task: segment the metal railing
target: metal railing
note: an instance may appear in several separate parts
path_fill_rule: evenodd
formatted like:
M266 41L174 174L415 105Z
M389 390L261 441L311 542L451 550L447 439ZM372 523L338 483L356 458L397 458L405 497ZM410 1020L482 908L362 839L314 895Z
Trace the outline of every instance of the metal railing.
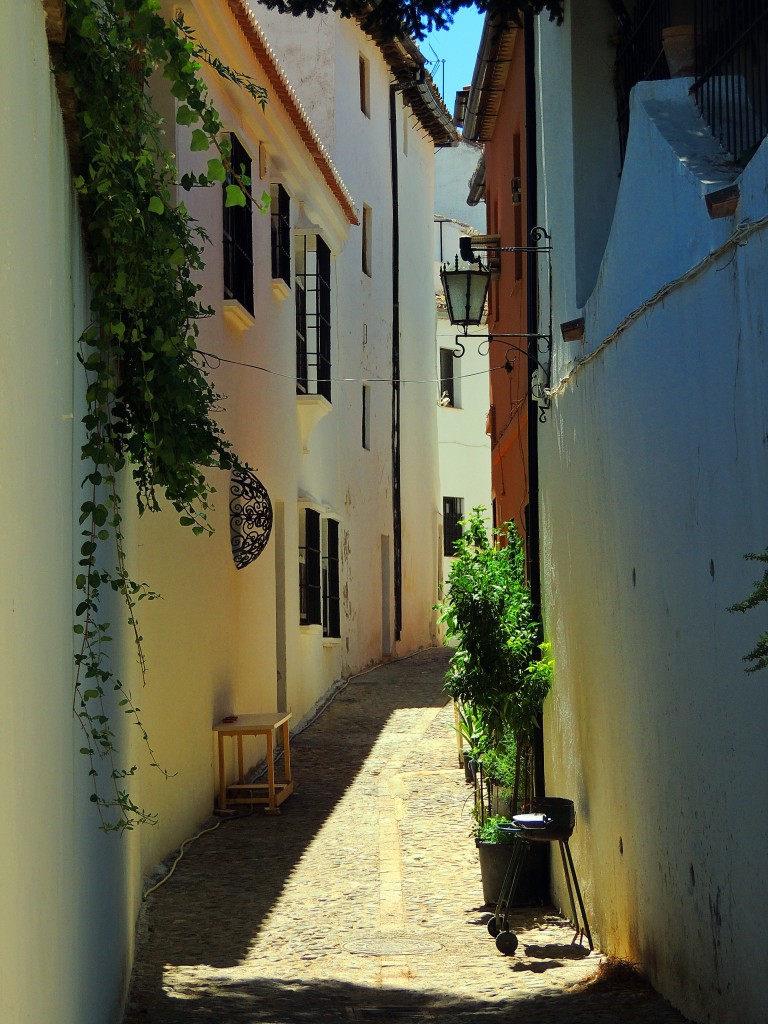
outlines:
M739 163L745 166L768 131L768 6L764 0L695 0L696 79L692 92L703 115L724 148Z
M692 0L695 51L693 95L702 114L716 137L737 162L745 165L768 132L768 5L765 0ZM621 160L623 165L629 130L629 99L631 90L639 81L668 78L670 74L662 43L663 30L675 22L672 0L638 0L630 9L620 0L611 0L618 21L618 47L614 78Z
M639 0L629 11L621 1L612 3L618 19L618 46L614 77L617 105L617 119L619 134L621 163L623 167L629 130L629 103L631 90L640 81L669 78L669 72L662 48L662 30L671 23L671 0Z

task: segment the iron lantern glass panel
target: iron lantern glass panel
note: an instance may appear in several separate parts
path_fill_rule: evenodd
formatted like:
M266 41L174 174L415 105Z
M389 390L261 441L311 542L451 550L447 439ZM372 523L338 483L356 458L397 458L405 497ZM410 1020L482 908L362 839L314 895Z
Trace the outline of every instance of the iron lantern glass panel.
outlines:
M474 269L462 269L450 270L443 268L441 274L449 318L454 326L478 326L482 321L490 276L489 271Z

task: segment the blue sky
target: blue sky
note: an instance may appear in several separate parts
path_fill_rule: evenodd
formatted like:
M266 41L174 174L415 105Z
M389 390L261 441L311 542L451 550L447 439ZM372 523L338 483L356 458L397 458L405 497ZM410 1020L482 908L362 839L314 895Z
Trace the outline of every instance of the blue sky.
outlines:
M449 110L453 112L456 91L471 83L484 17L473 8L462 8L457 14L450 29L430 32L418 45L429 63L431 72ZM434 64L435 55L446 64ZM443 73L445 85L443 89Z

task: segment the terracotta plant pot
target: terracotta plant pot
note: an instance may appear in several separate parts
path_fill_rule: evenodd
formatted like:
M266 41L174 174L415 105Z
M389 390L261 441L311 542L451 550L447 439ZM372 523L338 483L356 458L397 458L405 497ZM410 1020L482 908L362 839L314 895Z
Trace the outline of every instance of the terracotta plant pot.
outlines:
M668 26L662 32L662 40L664 52L671 77L685 77L692 76L695 72L695 47L694 26L690 24Z

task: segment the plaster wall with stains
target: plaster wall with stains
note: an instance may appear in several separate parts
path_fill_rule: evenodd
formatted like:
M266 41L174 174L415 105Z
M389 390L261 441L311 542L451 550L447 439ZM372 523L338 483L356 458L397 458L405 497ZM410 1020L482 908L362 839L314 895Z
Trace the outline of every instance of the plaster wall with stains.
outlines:
M571 844L593 931L603 950L639 963L658 990L696 1021L763 1022L766 1009L760 967L765 958L765 887L760 884L768 823L768 705L763 677L745 674L743 658L765 626L759 611L736 617L726 609L748 594L758 573L742 556L765 547L766 360L764 271L767 152L765 141L743 172L729 165L742 194L736 215L712 220L706 210L705 193L722 185L724 166L681 81L646 83L635 90L627 155L608 233L596 226L591 240L600 259L593 286L578 306L579 273L572 198L585 181L575 181L572 112L561 96L607 83L573 55L568 18L563 29L542 26L539 51L548 69L541 88L543 221L553 238L555 351L552 408L540 432L542 590L547 637L553 644L556 680L545 710L546 791L575 800L578 823ZM564 343L556 327L580 313L586 321L583 343ZM567 908L563 880L555 873L555 896Z

